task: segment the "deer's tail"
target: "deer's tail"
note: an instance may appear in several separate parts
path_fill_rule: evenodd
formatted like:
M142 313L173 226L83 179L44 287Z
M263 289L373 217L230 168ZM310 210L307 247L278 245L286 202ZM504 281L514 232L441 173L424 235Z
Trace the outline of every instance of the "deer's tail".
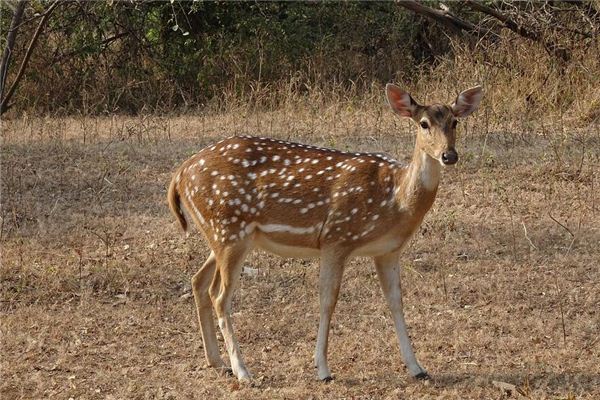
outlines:
M181 207L181 200L180 195L177 188L178 179L176 178L180 176L180 171L177 171L170 183L167 196L168 200L169 207L181 226L184 232L187 232L187 227L188 225L184 214Z

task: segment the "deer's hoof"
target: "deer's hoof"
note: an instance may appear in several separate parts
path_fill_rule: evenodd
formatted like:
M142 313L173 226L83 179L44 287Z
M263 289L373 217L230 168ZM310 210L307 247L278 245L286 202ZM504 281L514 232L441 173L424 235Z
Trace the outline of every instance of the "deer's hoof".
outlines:
M423 380L423 381L432 379L431 378L431 377L427 372L423 371L414 376L415 379L419 380Z

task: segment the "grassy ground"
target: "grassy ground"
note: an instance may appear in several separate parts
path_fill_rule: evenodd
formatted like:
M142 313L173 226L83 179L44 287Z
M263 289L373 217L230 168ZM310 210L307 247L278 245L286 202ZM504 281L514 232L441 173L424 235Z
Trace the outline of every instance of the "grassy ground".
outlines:
M286 260L256 252L247 264L260 269L257 277L244 276L234 302L234 320L245 358L257 384L247 388L204 367L203 349L190 290L190 278L209 252L198 234L183 239L165 204L166 187L176 166L204 144L234 133L259 133L345 149L386 151L406 160L413 150L409 126L382 110L330 109L274 113L233 112L220 116L168 118L149 116L136 118L24 119L4 122L2 152L2 220L0 397L5 398L79 398L83 399L156 398L316 398L504 398L510 395L515 398L600 398L600 211L598 202L600 138L598 128L580 131L538 127L498 128L476 118L462 125L458 148L462 160L456 168L445 170L437 201L403 257L405 311L418 358L434 380L420 383L409 378L401 361L391 320L369 259L356 259L348 265L332 328L329 360L336 379L331 384L316 383L312 360L318 322L317 265L314 261Z

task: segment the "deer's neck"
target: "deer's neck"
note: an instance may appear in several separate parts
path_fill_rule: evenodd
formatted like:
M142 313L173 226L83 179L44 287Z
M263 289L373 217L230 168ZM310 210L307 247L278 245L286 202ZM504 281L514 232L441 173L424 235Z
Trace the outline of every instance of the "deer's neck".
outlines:
M439 162L428 155L417 145L414 152L412 160L410 164L397 179L395 197L400 208L424 208L424 213L428 210L436 196L441 174L441 166Z

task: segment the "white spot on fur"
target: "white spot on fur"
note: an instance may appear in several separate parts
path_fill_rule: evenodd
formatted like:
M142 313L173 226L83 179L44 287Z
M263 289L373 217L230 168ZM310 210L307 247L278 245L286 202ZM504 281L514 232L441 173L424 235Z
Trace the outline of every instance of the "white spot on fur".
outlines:
M278 224L267 224L263 225L259 224L257 226L260 230L267 233L278 232L282 232L303 235L301 234L306 234L313 233L321 227L321 223L314 226L304 227L296 227L288 225Z

